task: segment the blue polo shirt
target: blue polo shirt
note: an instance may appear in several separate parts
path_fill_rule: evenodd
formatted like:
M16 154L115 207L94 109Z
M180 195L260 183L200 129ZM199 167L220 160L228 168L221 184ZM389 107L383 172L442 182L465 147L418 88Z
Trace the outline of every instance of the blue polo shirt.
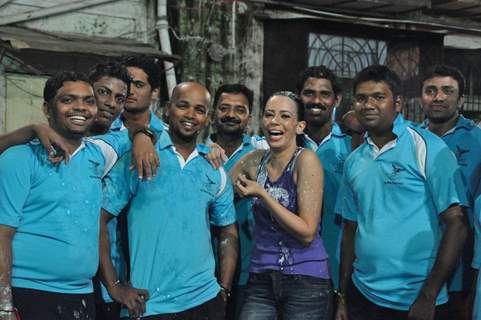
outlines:
M249 277L249 267L250 259L253 243L255 224L252 208L252 201L251 197L236 198L235 203L236 214L239 231L239 240L240 244L239 257L240 265L238 285L246 285ZM252 151L262 149L268 149L269 147L265 139L259 136L249 136L244 133L242 143L237 150L235 150L224 164L225 170L230 171L234 166L243 156ZM210 136L205 144L209 145L214 142Z
M468 211L468 216L471 227L473 225L473 209L474 201L479 195L481 191L481 129L472 121L460 115L458 120L455 126L441 137L455 155L459 166L461 170L464 184L466 187L466 192L469 206ZM469 254L463 257L463 261L459 263L455 271L448 284L449 291L460 291L471 285L469 279L463 284L463 275L466 269L469 273L469 265L472 261L473 268L479 268L481 264L481 255L480 250L475 250L475 255L473 259ZM421 126L427 129L430 124L426 120Z
M481 227L481 195L475 199L474 212L474 218L475 232L476 230L475 237L475 256L478 249L478 255L481 248L481 231L480 233ZM473 313L473 319L481 319L481 278L478 274L476 289L476 296L474 304ZM473 267L480 269L479 268L479 264L475 265L475 261L473 259Z
M130 141L126 132L107 135L94 139L84 139L81 145L72 155L68 166L63 163L54 166L48 159L44 146L34 142L12 147L0 155L0 224L15 228L16 232L12 244L13 259L11 283L13 287L27 288L51 292L75 294L91 293L93 289L91 280L97 270L99 262L98 250L99 242L99 215L101 206L102 188L101 179L105 172L112 167L118 157L130 148Z
M473 225L473 207L474 201L481 192L481 129L472 121L460 115L458 120L455 126L441 137L455 155L459 166L461 170L466 189L468 202L470 206L468 209L470 225ZM428 130L429 122L425 121L421 126ZM478 258L477 265L481 264L481 258Z
M335 207L337 195L340 183L342 177L345 159L351 152L351 137L343 133L337 123L333 122L331 133L322 140L316 152L322 164L324 171L324 181L323 204L321 226L321 236L325 247L329 257L329 262L330 274L335 288L339 287L339 271L340 243L342 220L339 216L335 214Z
M394 124L393 133L398 137L379 150L368 137L367 141L354 151L346 160L339 199L339 211L345 219L357 222L358 226L355 238L355 257L352 279L355 285L367 299L378 305L398 310L408 310L416 298L434 263L443 233L439 215L453 204L466 205L466 198L461 173L454 155L440 138L426 130L409 125L399 115ZM448 301L446 287L442 288L436 302L437 306Z
M124 280L126 275L125 264L124 258L121 253L121 249L120 240L118 226L118 219L111 219L107 225L111 247L111 257L113 265L117 272L120 279ZM160 135L168 126L161 120L152 112L150 112L150 121L149 126L156 134ZM111 126L110 131L115 132L125 130L126 128L120 116L115 119ZM103 301L107 303L113 302L113 301L104 285L100 281L101 294Z
M307 148L315 152L318 148L319 145L308 135L305 133L304 133L300 135L300 138L302 142L303 147Z
M164 130L168 128L168 125L162 121L159 117L156 116L154 112L150 111L150 117L149 128L155 132L155 133L160 135ZM126 128L124 125L122 115L118 117L112 122L110 130L113 131L118 131L122 130Z
M129 234L129 247L131 258L131 282L134 287L148 289L150 296L146 304L145 316L179 312L199 305L213 298L218 294L220 287L214 275L215 265L211 242L210 223L219 226L224 226L235 223L235 212L232 186L223 169L216 170L202 157L210 151L207 147L199 145L186 161L176 152L168 133L163 132L156 144L161 164L156 176L150 181L140 180L128 168L130 161L130 154L123 157L105 179L104 209L117 216L130 199L130 206L127 217ZM128 315L125 309L122 314Z

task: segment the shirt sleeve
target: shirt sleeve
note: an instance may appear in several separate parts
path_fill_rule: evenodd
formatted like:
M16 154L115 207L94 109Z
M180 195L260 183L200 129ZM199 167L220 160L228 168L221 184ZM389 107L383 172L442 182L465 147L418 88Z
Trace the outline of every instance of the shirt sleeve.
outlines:
M353 221L357 221L357 217L359 213L358 207L355 199L354 194L347 180L346 173L344 172L339 189L337 196L335 208L335 213L341 215L344 219Z
M18 228L22 217L22 210L29 194L31 185L31 167L33 158L27 146L18 146L8 149L0 155L0 224L15 228Z
M234 203L233 187L230 178L226 174L222 166L219 170L221 180L218 194L216 196L211 206L210 211L210 216L211 224L218 226L225 226L236 222L236 215Z
M126 153L131 150L132 144L128 134L128 130L123 130L119 131L114 131L104 135L97 136L87 139L98 146L105 160L105 164L104 171L103 175L105 176L115 164L117 160L121 157Z
M426 159L426 178L432 197L435 206L438 214L443 212L452 205L456 204L467 207L468 205L465 186L463 182L462 174L457 162L456 157L446 145L439 146L435 144L430 151L428 144Z
M118 216L122 210L128 203L133 193L133 187L136 187L137 180L133 177L134 175L129 168L131 156L128 152L115 164L108 174L103 180L103 209L115 216Z

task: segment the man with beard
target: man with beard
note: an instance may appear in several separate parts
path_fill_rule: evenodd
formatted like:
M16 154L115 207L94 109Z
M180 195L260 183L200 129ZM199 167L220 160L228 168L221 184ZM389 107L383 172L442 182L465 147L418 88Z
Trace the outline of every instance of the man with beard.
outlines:
M264 149L268 148L267 144L263 138L256 136L251 137L246 133L251 117L253 98L253 92L243 85L239 84L225 84L217 89L214 98L214 109L212 123L215 133L210 136L207 142L208 145L215 143L223 149L227 159L224 163L224 168L228 171L247 153L259 149ZM239 228L240 250L240 257L237 269L238 273L237 283L234 284L232 298L229 304L229 316L233 318L237 318L243 299L244 292L247 282L249 274L248 270L252 245L252 241L254 225L254 220L252 210L252 201L248 198L236 199L235 205L237 221Z
M106 180L107 187L101 221L101 273L111 296L128 307L131 316L142 316L148 319L223 319L226 299L230 290L238 253L238 242L232 186L223 169L215 170L203 157L210 149L195 143L199 133L207 124L210 96L206 88L195 82L180 83L174 90L166 112L169 119L169 130L162 133L156 145L162 164L156 176L150 181L138 180L128 169L130 160L128 155L119 161ZM121 211L130 200L130 206L127 214L129 238L131 286L147 289L148 293L138 292L133 298L129 286L120 282L110 259L107 222ZM214 274L215 264L211 243L210 223L220 227L219 258L219 283Z
M473 215L474 201L481 192L481 130L474 122L463 117L460 113L464 103L465 80L460 71L455 68L443 65L436 65L424 77L422 83L422 94L421 99L422 107L427 119L422 126L441 137L455 155L461 170L466 188L469 207L468 212L469 221L472 229L473 223ZM449 305L452 319L471 319L470 313L472 306L476 277L469 265L472 261L472 266L477 270L481 265L481 254L479 249L473 261L472 260L472 231L465 248L463 258L450 281L448 286L450 297Z
M113 165L119 156L125 153L130 146L127 131L108 135L94 139L84 139L97 114L97 108L93 91L88 78L81 74L72 72L62 72L48 79L45 85L43 110L51 127L63 140L71 159L68 165L61 163L54 165L48 159L48 152L36 142L12 147L0 156L0 262L0 318L5 319L15 319L14 312L16 307L24 320L42 319L92 319L94 315L92 279L98 267L99 225L99 211L102 197L101 178Z
M300 74L298 84L299 94L305 106L304 116L307 123L303 139L307 146L316 151L324 169L324 186L323 205L321 223L321 236L329 258L329 266L334 288L338 288L339 272L339 254L341 226L341 218L335 214L334 209L338 190L343 171L344 161L351 151L351 139L341 131L340 127L333 119L333 110L340 102L342 98L338 80L334 73L324 66L308 67Z

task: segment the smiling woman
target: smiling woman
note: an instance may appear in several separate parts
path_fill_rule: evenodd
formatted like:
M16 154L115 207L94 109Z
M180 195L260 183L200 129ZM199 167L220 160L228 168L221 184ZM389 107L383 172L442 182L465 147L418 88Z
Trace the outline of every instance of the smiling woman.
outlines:
M277 92L267 102L263 112L262 127L267 141L270 147L269 151L258 150L248 154L238 162L231 172L237 193L242 197L254 197L253 208L256 222L255 241L250 263L250 275L240 319L244 320L276 318L280 314L289 319L327 319L330 300L330 285L326 253L318 231L322 204L323 176L321 165L315 153L297 146L296 136L302 133L305 126L303 119L303 106L298 96L290 92ZM283 303L277 300L282 291Z

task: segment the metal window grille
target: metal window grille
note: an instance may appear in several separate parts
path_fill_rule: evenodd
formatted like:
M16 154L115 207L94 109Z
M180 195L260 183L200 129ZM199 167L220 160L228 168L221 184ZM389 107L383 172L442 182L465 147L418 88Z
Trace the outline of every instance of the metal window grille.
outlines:
M324 65L336 73L338 77L352 79L359 71L368 66L374 64L385 64L387 60L387 43L379 40L323 34L309 33L308 66Z

